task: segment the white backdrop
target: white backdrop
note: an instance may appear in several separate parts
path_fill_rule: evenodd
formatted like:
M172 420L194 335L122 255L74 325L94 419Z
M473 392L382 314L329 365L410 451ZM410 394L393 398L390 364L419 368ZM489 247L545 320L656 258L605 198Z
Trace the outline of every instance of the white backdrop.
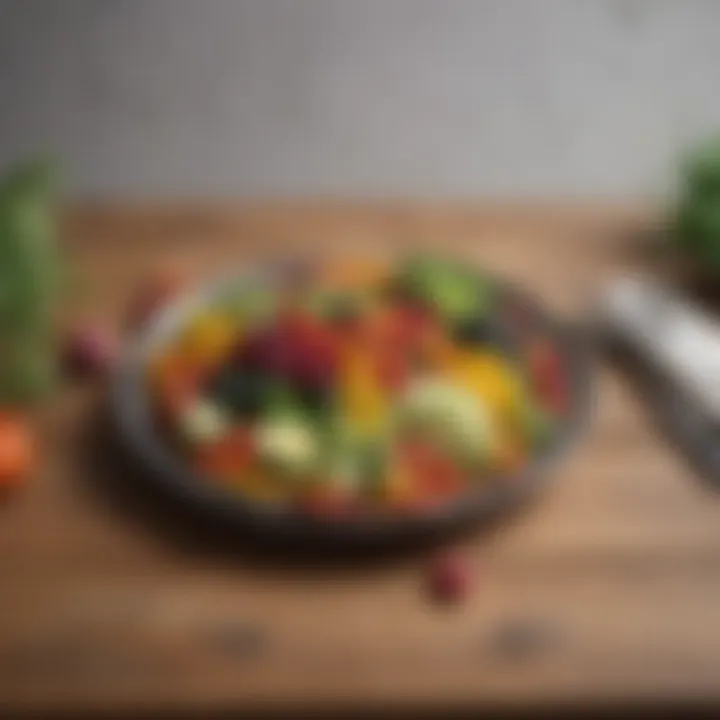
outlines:
M679 146L695 134L720 124L720 2L711 0L0 0L0 163L37 149L54 150L65 162L70 188L78 194L115 195L392 195L396 196L621 195L643 193L661 182Z

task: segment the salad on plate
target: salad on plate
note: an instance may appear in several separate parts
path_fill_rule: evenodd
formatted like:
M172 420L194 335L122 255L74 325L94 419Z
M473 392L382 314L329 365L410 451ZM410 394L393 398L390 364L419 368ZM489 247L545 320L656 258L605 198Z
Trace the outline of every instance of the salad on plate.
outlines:
M166 441L194 471L199 480L262 503L285 503L322 516L341 517L353 513L410 513L440 505L486 483L510 482L554 436L568 409L568 384L562 360L551 339L536 331L493 279L459 261L419 255L394 264L365 261L334 261L288 265L278 282L252 287L240 281L198 310L149 358L146 377L156 423Z

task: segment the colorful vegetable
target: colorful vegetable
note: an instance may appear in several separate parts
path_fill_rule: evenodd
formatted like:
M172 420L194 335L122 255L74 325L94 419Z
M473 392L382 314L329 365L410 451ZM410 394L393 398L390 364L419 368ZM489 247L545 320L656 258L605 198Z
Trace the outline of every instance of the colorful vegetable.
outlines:
M430 257L419 257L410 261L400 279L400 288L411 297L432 307L445 321L454 322L484 314L487 310L489 302L489 284L457 264Z
M195 450L194 465L199 472L210 479L218 479L226 483L234 483L250 478L255 470L257 453L252 433L248 428L241 426L233 426L225 435L218 439L200 444ZM257 471L253 476L257 484Z
M0 415L0 490L16 488L25 480L33 468L35 460L35 451L33 434L27 421L18 415L5 412Z
M149 367L148 386L155 395L160 418L165 421L173 421L178 417L192 404L199 394L201 386L201 374L199 370L186 362L180 357L172 353L157 356L152 360Z
M372 364L372 357L362 350L357 350L348 357L340 370L339 385L340 404L351 426L359 433L370 434L379 431L387 413L387 396L380 385L380 381Z
M301 419L289 417L283 418L276 418L260 422L255 432L255 442L260 460L269 468L285 478L309 480L317 467L320 455L318 439L309 424Z
M201 365L211 365L220 361L232 345L237 342L241 336L241 330L237 322L228 315L222 313L205 311L195 317L183 335L180 352L193 361Z
M210 400L199 398L181 410L179 417L179 429L182 436L190 443L197 444L211 442L221 439L227 432L231 425L227 412Z
M398 421L401 432L418 434L436 443L459 462L475 464L485 457L494 441L491 420L484 405L460 386L442 379L420 378L409 389L400 404Z

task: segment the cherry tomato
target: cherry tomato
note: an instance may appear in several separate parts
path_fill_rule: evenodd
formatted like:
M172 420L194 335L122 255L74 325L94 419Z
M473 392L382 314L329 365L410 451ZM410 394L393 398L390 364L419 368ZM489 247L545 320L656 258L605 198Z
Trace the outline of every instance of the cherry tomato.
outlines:
M395 346L386 346L385 348L379 349L375 360L377 376L379 383L381 387L391 391L398 391L404 386L409 376L410 370L410 359L403 349Z
M164 420L171 420L178 416L194 399L200 390L201 378L198 369L183 362L178 358L171 357L166 359L157 367L151 381L155 386L159 402L159 409Z
M402 457L413 484L420 496L443 499L456 492L462 487L463 475L460 469L445 452L422 440L413 440L405 443L401 451Z
M204 444L197 449L195 466L202 473L210 478L234 479L251 468L256 458L255 448L250 430L244 427L235 429L227 435L214 442Z
M396 325L396 332L398 341L408 348L418 348L422 346L436 326L435 320L430 312L425 308L419 305L406 304L395 307L394 312L394 321Z
M0 416L0 489L18 487L26 478L31 471L35 462L35 448L33 435L30 427L26 420L20 416L3 412Z

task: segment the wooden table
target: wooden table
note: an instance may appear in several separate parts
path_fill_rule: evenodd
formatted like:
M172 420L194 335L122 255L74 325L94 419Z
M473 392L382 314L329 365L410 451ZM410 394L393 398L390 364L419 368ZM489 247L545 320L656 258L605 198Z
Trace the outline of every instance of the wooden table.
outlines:
M632 389L608 368L598 376L594 425L562 465L543 500L491 535L478 534L463 541L478 584L468 603L453 609L435 609L422 594L424 558L411 556L343 568L265 561L241 548L221 550L108 493L104 476L119 473L116 458L96 452L98 387L67 387L42 413L44 468L25 492L2 508L0 520L0 706L3 710L185 708L207 711L222 707L288 708L297 704L504 705L619 699L687 699L720 696L720 503L693 478L680 458L658 438ZM551 306L567 313L580 310L591 289L616 267L629 261L623 242L644 222L641 214L620 208L289 203L272 205L168 207L85 207L69 213L65 234L70 255L87 279L80 311L117 320L140 274L168 256L203 273L281 253L287 249L441 247L527 284Z

